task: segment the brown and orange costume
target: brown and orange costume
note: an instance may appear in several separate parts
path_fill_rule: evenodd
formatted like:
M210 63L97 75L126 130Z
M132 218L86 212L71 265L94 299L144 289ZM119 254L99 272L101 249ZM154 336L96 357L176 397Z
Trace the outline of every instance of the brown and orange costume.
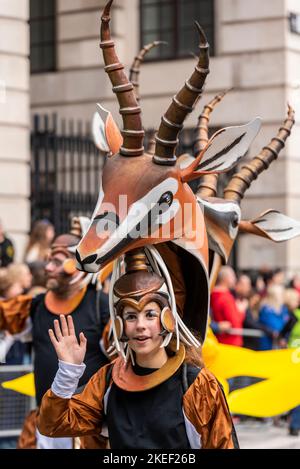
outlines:
M106 376L110 369L122 368L122 359L118 358L114 363L107 365L98 371L89 382L82 393L69 399L57 397L50 389L45 395L42 402L38 424L40 432L52 437L75 436L82 436L95 434L95 429L100 435L105 418L105 397L108 398L106 387ZM183 412L186 432L190 437L188 441L189 446L183 446L181 441L177 441L177 448L234 448L234 438L232 434L233 427L225 398L216 379L208 370L203 368L192 385L182 397L182 405L178 409L170 408L173 412L177 410ZM169 433L176 430L173 424L173 420L169 420L171 427L165 425L165 419L161 419L163 412L166 417L168 409L168 401L160 401L161 407L157 413L160 418L156 423L160 425L156 428L150 427L155 434L159 443ZM149 421L147 415L140 413L139 401L141 392L131 391L132 398L135 402L135 415L139 418L140 424L146 429ZM148 393L148 401L153 403L154 394L151 387L147 390L150 381L147 376L139 376L138 378L144 394ZM165 370L161 369L151 374L152 379L156 378L155 373L157 373L158 384L163 378L165 383L170 383L172 376L165 375ZM132 446L125 447L138 448L135 436L136 427L128 429L128 435L131 439ZM119 370L119 380L126 380L126 374L132 372L132 365L128 363L128 369ZM117 386L121 383L114 384L114 371L109 386ZM180 360L177 361L175 373L180 371ZM114 449L114 442L110 436L110 445ZM120 414L116 424L120 427ZM163 446L156 446L156 448L167 448L163 442ZM172 405L174 396L169 396ZM128 393L124 387L124 395ZM147 448L154 448L154 446L147 446ZM153 425L153 420L149 422ZM185 445L188 440L184 440Z
M132 357L132 362L121 355L112 363L103 367L91 379L81 394L73 395L79 379L84 370L84 365L74 365L60 362L60 367L51 389L43 398L38 421L38 426L41 433L51 437L80 436L101 433L103 425L107 426L111 449L164 448L176 449L201 448L233 448L238 446L226 400L221 388L215 377L205 368L199 368L187 362L185 346L180 342L178 350L174 343L167 346L168 360L160 369L150 369L141 367L134 363L134 352L126 353L127 358ZM113 290L114 306L115 313L112 319L116 322L117 341L127 342L123 326L122 311L125 305L130 305L139 310L153 300L161 306L161 336L166 338L175 333L175 319L172 314L169 296L164 277L152 271L143 250L137 248L126 255L126 273L116 280Z

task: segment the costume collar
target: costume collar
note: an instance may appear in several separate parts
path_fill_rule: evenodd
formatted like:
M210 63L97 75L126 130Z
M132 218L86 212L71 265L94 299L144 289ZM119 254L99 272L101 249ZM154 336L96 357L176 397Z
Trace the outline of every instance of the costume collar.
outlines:
M72 297L66 299L62 299L56 296L54 292L48 290L45 296L45 304L48 310L52 313L56 315L61 315L59 314L67 315L73 312L78 306L81 302L86 293L87 287L84 288L75 293Z
M131 361L126 362L121 356L115 361L112 372L112 377L115 384L120 388L126 391L135 392L145 391L155 387L168 379L175 374L175 372L179 369L185 358L185 349L183 344L180 344L180 347L178 351L173 357L169 357L166 363L159 369L150 374L142 376L134 373L132 366Z

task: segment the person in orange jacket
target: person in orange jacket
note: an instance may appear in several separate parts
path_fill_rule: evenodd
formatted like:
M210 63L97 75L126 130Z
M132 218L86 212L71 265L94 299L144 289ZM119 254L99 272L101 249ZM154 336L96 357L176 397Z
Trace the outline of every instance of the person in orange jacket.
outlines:
M85 335L81 333L78 341L75 335L72 318L63 316L54 321L54 329L48 331L59 360L59 368L52 385L42 399L38 423L39 432L50 437L80 436L94 434L107 427L111 449L145 448L149 449L224 448L228 449L238 447L236 436L223 391L213 374L202 366L200 351L196 349L197 341L184 324L177 328L179 320L172 299L173 292L163 276L149 265L143 250L138 248L125 255L126 273L114 281L111 293L111 315L115 347L119 355L117 359L101 368L89 381L82 393L74 395L79 380L85 369L84 360L87 342Z

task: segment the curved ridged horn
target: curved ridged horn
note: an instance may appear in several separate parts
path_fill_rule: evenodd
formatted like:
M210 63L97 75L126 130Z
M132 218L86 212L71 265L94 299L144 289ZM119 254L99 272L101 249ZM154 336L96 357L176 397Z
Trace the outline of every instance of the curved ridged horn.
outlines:
M193 147L194 149L194 156L196 157L206 146L209 140L208 135L208 126L210 115L214 109L216 105L220 102L229 90L226 90L221 93L215 96L209 103L205 105L198 119L198 123L195 132L195 138ZM217 190L218 174L207 174L201 178L197 194L202 197L215 197L217 194Z
M155 144L156 146L155 137L156 131L154 130L152 130L150 135L149 136L148 144L147 149L147 153L151 155L154 155L155 151Z
M110 10L113 0L110 0L105 7L101 19L101 39L100 46L103 51L103 55L105 64L105 70L108 74L113 87L113 91L116 95L118 100L123 121L124 130L121 132L123 137L123 144L120 149L120 154L124 156L141 156L144 152L143 142L144 136L144 132L142 127L141 114L141 109L138 105L132 84L128 79L124 71L124 66L120 63L115 50L115 45L111 37L109 24L110 20Z
M133 84L136 98L138 102L140 101L139 86L140 86L139 81L140 68L141 64L143 61L145 56L149 51L155 47L156 47L161 44L168 44L164 41L153 41L153 42L146 45L140 50L139 54L135 57L132 65L130 71L129 77L129 81Z
M163 117L156 138L156 143L155 154L153 159L156 164L167 165L174 165L176 162L175 149L178 143L178 135L183 126L184 121L188 113L192 112L195 104L202 92L204 83L209 70L209 56L208 52L209 46L205 35L200 25L196 23L200 38L200 43L199 47L200 51L198 63L190 79L186 81L184 86L174 98L166 113Z
M277 159L279 153L285 145L285 142L288 137L295 122L294 115L294 110L289 104L287 117L277 134L268 145L263 148L260 153L251 160L250 163L243 166L240 172L236 173L232 178L224 191L224 198L236 201L236 202L240 203L246 191L251 185L252 181L256 179L260 173L267 169L273 161Z
M202 112L199 117L197 125L195 129L195 137L193 145L194 152L194 156L197 157L200 152L205 148L207 144L209 139L208 134L208 126L211 114L218 103L221 102L224 97L231 89L229 89L222 92L217 95L207 104L203 108Z

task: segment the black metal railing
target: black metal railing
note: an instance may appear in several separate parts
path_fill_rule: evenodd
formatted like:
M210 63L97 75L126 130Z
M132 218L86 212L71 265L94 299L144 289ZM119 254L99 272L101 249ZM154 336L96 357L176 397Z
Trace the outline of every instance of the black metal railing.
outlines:
M31 140L31 217L32 223L38 219L46 218L54 224L57 234L68 231L72 216L79 215L91 216L98 197L100 180L104 159L100 154L91 137L89 125L85 125L81 122L58 120L56 116L43 116L35 115Z

